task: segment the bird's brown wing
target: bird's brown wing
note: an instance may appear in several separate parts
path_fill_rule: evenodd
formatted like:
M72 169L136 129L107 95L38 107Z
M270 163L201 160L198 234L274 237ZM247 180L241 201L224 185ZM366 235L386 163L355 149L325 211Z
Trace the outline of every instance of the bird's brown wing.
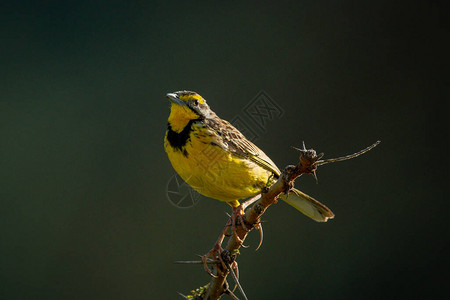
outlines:
M270 158L254 144L245 138L243 134L228 122L220 119L218 118L207 119L203 125L209 128L210 133L213 137L213 142L224 149L225 149L240 157L244 157L254 162L261 167L274 173L277 178L280 174L280 171ZM320 222L325 222L329 219L332 219L334 216L333 212L327 207L313 198L294 188L291 189L287 195L283 193L281 195L281 199L285 201L290 205L314 220Z
M212 130L216 136L215 142L221 147L240 157L247 158L263 168L272 172L279 177L280 171L273 161L260 149L250 141L237 129L227 121L223 120L216 116L215 117L204 121L206 125Z

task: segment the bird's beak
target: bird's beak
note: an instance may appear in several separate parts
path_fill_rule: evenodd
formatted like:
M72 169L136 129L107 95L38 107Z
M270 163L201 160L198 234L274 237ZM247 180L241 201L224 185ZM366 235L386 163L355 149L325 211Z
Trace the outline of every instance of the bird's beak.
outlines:
M166 96L172 103L177 104L182 106L186 105L185 102L178 98L178 95L174 93L168 93Z

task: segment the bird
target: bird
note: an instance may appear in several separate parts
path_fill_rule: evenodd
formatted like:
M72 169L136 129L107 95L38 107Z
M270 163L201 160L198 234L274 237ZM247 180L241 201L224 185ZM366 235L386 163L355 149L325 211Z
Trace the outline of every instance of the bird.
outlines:
M170 100L170 112L164 140L164 147L172 166L184 181L199 193L205 196L225 202L231 206L233 210L231 226L235 229L235 219L244 215L240 200L256 196L281 175L280 169L276 165L264 152L248 139L236 128L229 122L219 117L209 106L204 98L195 92L184 90L170 93L165 96ZM323 204L297 189L293 188L286 194L282 194L280 198L310 218L318 222L324 222L334 217L333 212ZM207 255L216 255L220 249L220 244L223 239L223 234L214 247Z

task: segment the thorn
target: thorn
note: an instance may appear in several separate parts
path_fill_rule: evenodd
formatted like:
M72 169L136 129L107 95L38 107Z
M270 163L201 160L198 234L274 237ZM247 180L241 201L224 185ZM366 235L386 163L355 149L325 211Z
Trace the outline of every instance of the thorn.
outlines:
M175 264L203 264L203 261L174 261ZM208 258L206 263L209 264L215 264L219 262L218 260L212 260Z
M256 225L255 227L259 230L260 234L260 240L258 245L256 249L254 250L257 251L259 249L262 244L263 240L263 230L261 222L257 224Z
M229 290L224 291L224 294L226 294L232 298L234 300L238 300L240 299L236 296L235 296L233 292L228 289Z
M232 275L233 279L235 282L238 288L238 289L244 298L245 300L249 300L248 299L238 279L236 275L231 267L231 266L227 269L229 270L231 275Z
M185 299L190 299L186 297L186 296L179 292L177 292L179 295Z
M316 181L316 184L318 184L318 179L316 174L316 170L315 169L312 173L312 174L314 177Z
M238 280L239 278L239 271L238 264L235 260L231 265L231 269L232 268L236 270L236 276Z
M304 140L303 142L302 140L303 148L302 150L306 151L306 148Z

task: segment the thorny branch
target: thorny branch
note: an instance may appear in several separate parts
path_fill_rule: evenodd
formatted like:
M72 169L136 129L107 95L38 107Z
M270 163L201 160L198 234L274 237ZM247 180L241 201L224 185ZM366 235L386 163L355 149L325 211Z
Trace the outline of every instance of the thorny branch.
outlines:
M272 204L277 203L278 196L282 193L288 193L290 189L294 186L294 180L303 174L312 174L316 179L316 171L318 166L332 162L350 159L358 156L372 149L380 143L380 140L366 148L356 153L339 158L322 160L323 153L317 154L315 150L311 149L307 150L304 144L302 149L292 147L300 153L298 165L288 165L282 172L279 178L270 188L263 190L260 196L252 198L249 202L244 204L247 208L245 212L245 226L247 230L239 223L236 227L236 235L231 235L226 246L221 254L221 257L227 268L217 260L208 263L215 265L216 273L216 277L211 279L206 291L202 296L194 299L213 300L218 300L224 293L229 295L234 299L238 299L230 290L226 279L232 270L231 266L236 264L236 258L239 253L240 248L250 230L259 227L261 217ZM177 262L180 263L201 263L199 262Z

